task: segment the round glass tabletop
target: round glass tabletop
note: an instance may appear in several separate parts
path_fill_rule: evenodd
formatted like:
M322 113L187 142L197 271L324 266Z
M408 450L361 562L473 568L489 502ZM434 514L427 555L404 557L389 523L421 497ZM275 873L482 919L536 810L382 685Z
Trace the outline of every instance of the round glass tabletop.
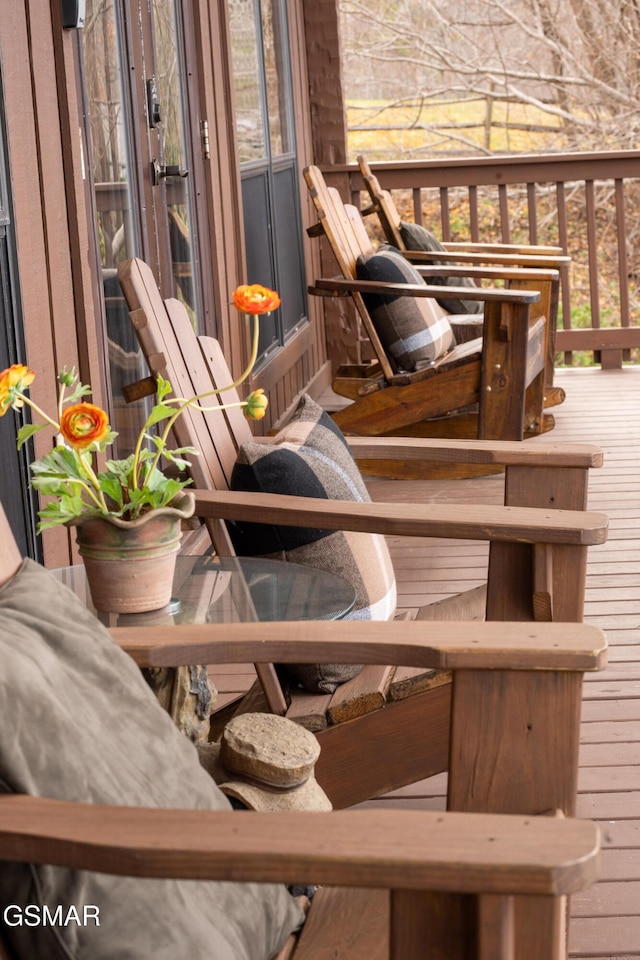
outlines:
M355 602L355 591L346 579L332 573L293 563L257 558L235 557L181 556L177 558L172 601L161 610L137 614L98 614L111 625L167 623L239 622L262 621L341 619L351 611ZM51 571L80 597L93 610L83 565L79 564Z

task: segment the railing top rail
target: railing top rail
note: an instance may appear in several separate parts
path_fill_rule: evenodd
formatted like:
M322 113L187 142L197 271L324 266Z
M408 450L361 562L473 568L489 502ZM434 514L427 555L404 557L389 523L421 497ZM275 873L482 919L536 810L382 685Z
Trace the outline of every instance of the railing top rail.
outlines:
M429 187L432 181L439 187L518 183L564 182L578 180L592 180L640 178L640 151L610 151L602 152L532 155L505 155L485 157L427 159L418 161L374 163L375 169L384 186L398 188ZM324 168L325 174L348 174L356 190L363 183L357 164L344 164Z

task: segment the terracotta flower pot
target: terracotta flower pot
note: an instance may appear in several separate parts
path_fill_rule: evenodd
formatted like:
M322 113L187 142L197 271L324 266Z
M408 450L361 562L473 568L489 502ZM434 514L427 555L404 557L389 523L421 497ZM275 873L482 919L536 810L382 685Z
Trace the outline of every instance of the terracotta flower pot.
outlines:
M104 612L134 613L160 609L170 603L176 557L181 537L181 521L191 516L196 508L193 492L183 491L169 506L148 512L136 520L126 520L108 516L83 519L79 518L68 525L76 527L76 538L85 567L92 599L96 610Z

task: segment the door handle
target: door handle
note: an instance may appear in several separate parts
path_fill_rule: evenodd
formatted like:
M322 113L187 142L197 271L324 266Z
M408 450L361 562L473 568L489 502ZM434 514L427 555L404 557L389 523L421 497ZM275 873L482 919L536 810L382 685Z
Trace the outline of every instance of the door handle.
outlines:
M181 169L179 165L165 165L161 164L154 158L151 163L152 171L152 182L154 186L158 185L162 179L174 177L186 178L189 174L188 170Z

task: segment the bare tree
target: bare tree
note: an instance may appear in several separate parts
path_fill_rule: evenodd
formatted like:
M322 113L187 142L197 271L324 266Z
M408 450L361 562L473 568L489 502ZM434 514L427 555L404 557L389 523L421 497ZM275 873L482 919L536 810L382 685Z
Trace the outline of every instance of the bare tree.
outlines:
M479 98L533 106L548 128L548 148L606 149L635 148L640 130L638 99L640 92L640 0L394 0L341 0L346 88L354 96L375 97L413 108L414 125L424 124L424 106L427 100ZM486 151L462 124L446 131L449 150L453 143Z

